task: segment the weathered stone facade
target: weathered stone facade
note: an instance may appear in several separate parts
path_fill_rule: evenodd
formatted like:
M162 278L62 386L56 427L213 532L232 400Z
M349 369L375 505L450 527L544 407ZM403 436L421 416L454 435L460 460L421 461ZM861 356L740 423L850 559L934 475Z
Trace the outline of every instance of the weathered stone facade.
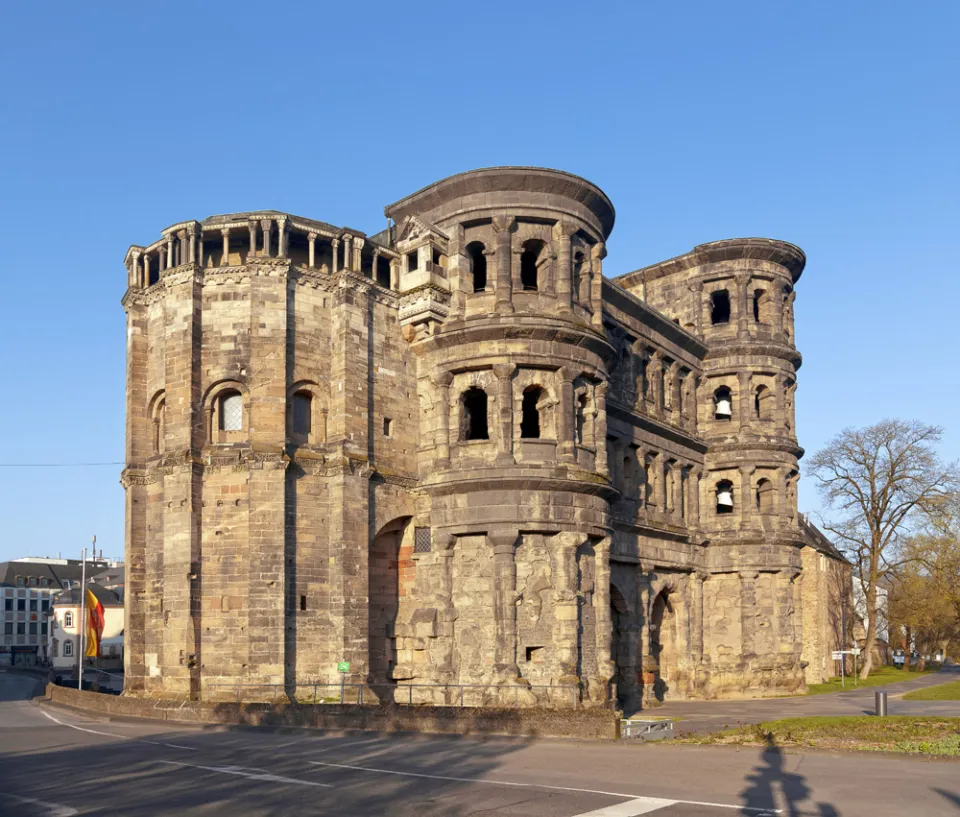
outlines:
M547 687L579 688L582 701L601 703L613 692L627 709L666 696L722 696L795 692L804 685L803 546L796 505L799 449L794 430L794 395L800 356L793 344L793 298L805 256L791 244L763 239L723 240L611 281L601 275L614 209L601 190L579 177L540 168L492 168L447 178L385 208L392 227L377 236L268 210L173 224L156 243L128 250L127 315L127 693L211 698L236 685L338 682L337 660L350 661L352 682L369 683L382 697L384 682L530 687L518 702L548 701ZM416 699L442 703L447 692L418 686Z

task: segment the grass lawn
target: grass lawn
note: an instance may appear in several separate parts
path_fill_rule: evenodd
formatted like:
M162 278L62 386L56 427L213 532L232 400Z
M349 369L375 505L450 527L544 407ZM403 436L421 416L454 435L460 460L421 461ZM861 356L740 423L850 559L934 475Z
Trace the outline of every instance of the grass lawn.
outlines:
M960 680L935 686L914 691L902 696L906 700L936 701L939 700L960 700Z
M929 673L936 670L929 669L922 672L908 671L890 666L883 666L873 669L867 680L846 676L846 684L843 688L839 676L825 683L808 685L807 694L813 695L848 690L862 687L879 686L900 681L909 680Z
M831 750L875 751L960 757L960 718L895 716L881 718L873 716L838 716L783 719L735 728L708 735L693 735L677 738L670 742L703 745L724 745L798 747Z

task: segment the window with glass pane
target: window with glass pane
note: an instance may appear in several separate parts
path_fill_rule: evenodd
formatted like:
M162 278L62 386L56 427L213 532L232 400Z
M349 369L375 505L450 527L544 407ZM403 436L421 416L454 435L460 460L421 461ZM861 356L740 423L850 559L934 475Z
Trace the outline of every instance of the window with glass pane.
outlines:
M309 434L311 431L311 412L312 398L310 394L305 392L299 392L294 395L293 402L293 429L295 433L302 434Z
M242 416L243 412L242 397L238 392L231 392L224 395L221 399L221 407L220 418L221 430L226 431L238 431L242 430Z

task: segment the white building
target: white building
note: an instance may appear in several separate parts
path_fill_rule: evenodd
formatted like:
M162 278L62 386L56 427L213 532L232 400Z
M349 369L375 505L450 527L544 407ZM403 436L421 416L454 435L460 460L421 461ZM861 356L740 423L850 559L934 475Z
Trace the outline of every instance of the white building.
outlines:
M82 629L80 587L61 593L53 606L51 618L51 645L50 654L52 665L58 676L76 676ZM97 659L85 659L84 665L111 671L123 671L123 648L124 612L123 603L115 592L96 584L89 584L88 587L98 599L104 608L104 628L101 639L101 657Z

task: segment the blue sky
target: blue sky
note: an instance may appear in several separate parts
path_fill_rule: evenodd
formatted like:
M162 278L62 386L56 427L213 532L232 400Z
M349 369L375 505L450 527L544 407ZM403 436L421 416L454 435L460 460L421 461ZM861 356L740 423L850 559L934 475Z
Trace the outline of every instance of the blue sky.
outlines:
M124 430L124 252L130 243L147 244L173 221L247 209L275 208L375 232L383 227L383 206L440 177L479 166L522 164L562 168L600 184L618 208L605 271L612 276L686 251L697 243L734 236L769 236L800 244L809 259L798 288L796 336L805 361L799 376L798 434L812 453L845 425L866 425L889 415L945 425L944 457L960 456L956 346L960 290L956 245L960 180L960 59L956 42L960 5L953 3L494 2L355 4L345 7L314 3L6 3L0 18L0 227L3 318L0 322L1 463L122 461ZM1 559L23 555L75 555L94 532L107 555L123 554L123 499L118 466L84 468L0 468ZM817 507L811 479L801 482L800 510Z

